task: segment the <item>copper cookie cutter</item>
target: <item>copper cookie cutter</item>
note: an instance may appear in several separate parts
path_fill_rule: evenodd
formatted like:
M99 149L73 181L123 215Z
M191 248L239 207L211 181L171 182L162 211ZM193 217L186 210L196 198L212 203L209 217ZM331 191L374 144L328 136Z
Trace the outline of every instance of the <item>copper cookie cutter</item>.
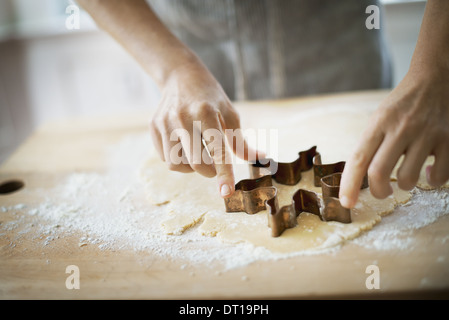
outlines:
M268 223L273 237L279 237L286 229L297 226L297 217L302 212L307 212L318 215L322 221L337 221L343 223L351 223L351 211L341 205L338 197L341 175L345 165L344 161L330 164L322 164L320 155L314 146L308 150L299 152L297 160L289 163L276 162L272 159L265 159L250 163L250 170L251 178L242 180L235 185L235 191L232 196L224 200L227 212L245 212L249 214L254 214L263 210L267 209ZM301 172L313 169L314 177L314 186L322 188L322 200L316 192L303 189L298 189L292 197L292 203L279 208L277 196L277 189L272 183L273 178L278 184L295 185L301 180ZM366 175L361 188L367 188L369 183Z

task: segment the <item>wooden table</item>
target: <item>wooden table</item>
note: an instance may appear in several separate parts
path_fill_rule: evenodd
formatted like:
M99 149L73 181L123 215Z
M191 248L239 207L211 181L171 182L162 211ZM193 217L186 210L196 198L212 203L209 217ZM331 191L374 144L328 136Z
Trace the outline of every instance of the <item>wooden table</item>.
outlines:
M31 236L21 234L20 224L15 228L7 228L9 222L29 218L19 209L0 213L1 228L0 249L0 299L130 299L277 298L419 298L449 297L449 244L442 240L449 235L449 215L442 216L437 222L415 231L414 236L420 245L406 252L396 250L380 251L358 247L349 242L334 254L297 257L278 261L259 261L244 267L219 273L200 265L193 265L183 268L183 261L168 261L148 253L128 250L103 251L94 246L80 247L77 236L68 236L55 241L52 246L43 246ZM151 112L98 119L73 119L44 126L31 135L0 168L0 183L12 179L17 179L25 182L25 187L17 192L0 196L0 207L8 207L23 203L30 205L40 203L35 190L50 190L64 177L74 171L103 172L105 164L105 147L116 142L126 134L146 132ZM267 108L277 107L290 110L334 103L377 105L387 92L363 92L277 101L257 102L261 114ZM379 290L366 289L366 267L373 264L378 265L381 273L381 286ZM80 290L70 290L66 289L66 268L70 265L77 265L80 271ZM237 103L244 124L249 114L255 103Z

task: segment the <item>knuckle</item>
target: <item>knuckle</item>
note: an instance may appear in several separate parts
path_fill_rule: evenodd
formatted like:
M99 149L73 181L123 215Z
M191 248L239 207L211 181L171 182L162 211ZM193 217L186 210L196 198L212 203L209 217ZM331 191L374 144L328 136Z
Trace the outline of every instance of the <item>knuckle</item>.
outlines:
M212 158L215 164L226 164L227 160L231 160L227 158L230 156L228 154L227 156L227 152L226 148L222 147L214 147L210 152Z
M380 106L378 110L373 115L370 119L370 123L375 127L384 129L385 124L388 123L388 119L390 119L390 121L394 121L396 117L395 116L392 112L387 109L387 108Z
M173 121L172 122L173 117L172 113L174 113L170 111L165 113L164 114L161 118L161 122L164 126L168 128Z
M220 136L217 138L222 140L222 141L212 141L214 142L212 146L211 145L211 144L208 145L208 149L210 153L210 154L214 159L217 158L221 158L224 153L225 153L225 149L223 145L223 136Z
M225 170L224 171L218 172L217 173L217 180L222 181L227 181L229 182L234 181L234 177L233 174Z
M369 160L365 153L361 151L357 151L353 154L352 158L352 162L351 160L353 166L359 169L364 169L367 165Z
M397 129L397 133L399 136L408 137L415 135L418 133L421 133L423 129L423 125L421 121L412 116L408 114L406 114L402 120L398 125Z
M196 109L196 116L201 119L203 118L207 118L215 116L217 113L217 111L215 107L213 107L210 103L202 102L204 103L199 103Z
M172 108L171 107L170 113L172 117L180 119L185 119L189 113L189 109L187 105L183 104L179 104Z
M150 124L150 128L153 130L157 130L160 123L161 123L161 119L159 115L155 115L151 120L149 124Z

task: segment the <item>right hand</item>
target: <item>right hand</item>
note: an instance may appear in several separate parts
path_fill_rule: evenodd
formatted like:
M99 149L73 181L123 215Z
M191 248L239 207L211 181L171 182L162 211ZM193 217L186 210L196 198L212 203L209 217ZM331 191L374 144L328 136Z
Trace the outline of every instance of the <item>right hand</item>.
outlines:
M166 162L170 170L187 173L194 171L206 177L212 177L216 176L220 195L224 198L231 196L235 189L235 182L230 154L225 142L232 143L233 151L238 157L247 160L253 160L258 156L262 155L249 148L241 133L239 116L219 83L202 63L197 62L183 65L172 71L161 91L162 96L157 110L150 125L153 142L162 160ZM213 149L206 150L200 138L202 137L208 145L213 145ZM207 134L212 132L214 135L212 140ZM228 134L232 128L234 136ZM238 145L239 141L242 145Z

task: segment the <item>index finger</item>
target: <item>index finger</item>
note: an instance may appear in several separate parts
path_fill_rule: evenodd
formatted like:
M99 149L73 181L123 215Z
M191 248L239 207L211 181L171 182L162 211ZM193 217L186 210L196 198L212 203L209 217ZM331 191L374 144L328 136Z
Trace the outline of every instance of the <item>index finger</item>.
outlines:
M356 204L362 183L371 162L376 152L384 139L384 135L374 123L369 126L362 135L356 148L352 155L345 164L341 179L339 195L340 202L344 208L353 208Z
M202 128L202 136L207 145L206 148L209 153L215 167L220 195L224 198L231 196L235 189L235 181L232 163L232 157L230 151L227 149L225 141L225 135L219 119L219 114L217 113L212 117L205 117L204 128Z

